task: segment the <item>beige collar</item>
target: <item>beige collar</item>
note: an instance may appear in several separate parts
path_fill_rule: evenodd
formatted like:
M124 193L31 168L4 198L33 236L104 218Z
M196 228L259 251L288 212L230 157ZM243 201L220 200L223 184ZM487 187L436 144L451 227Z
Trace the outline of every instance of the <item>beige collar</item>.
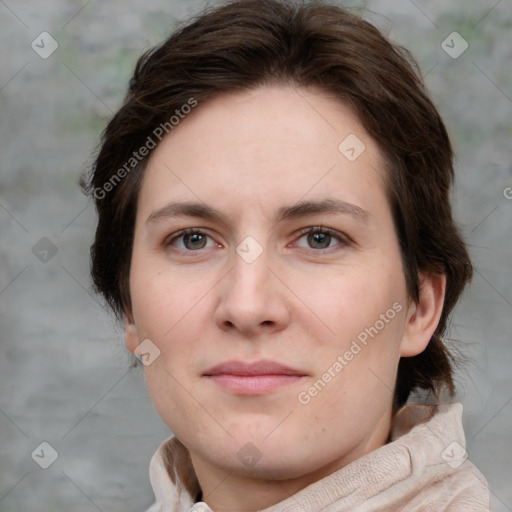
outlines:
M363 512L393 510L414 511L427 509L414 508L414 504L429 506L428 510L443 511L462 487L468 489L459 508L453 501L449 512L489 511L489 498L485 479L467 458L464 435L461 422L462 404L455 403L438 405L408 404L395 415L391 431L391 442L366 455L324 478L314 483L287 499L261 512ZM175 437L163 443L152 458L150 466L150 476L157 502L146 512L213 512L206 504L195 500L199 488L187 450Z

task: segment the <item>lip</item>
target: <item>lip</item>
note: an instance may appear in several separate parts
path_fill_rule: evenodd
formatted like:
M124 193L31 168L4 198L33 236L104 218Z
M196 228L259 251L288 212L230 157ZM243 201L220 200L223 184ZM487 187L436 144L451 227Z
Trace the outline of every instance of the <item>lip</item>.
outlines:
M224 362L213 367L203 373L203 376L207 378L212 382L220 387L238 394L253 395L267 393L296 382L307 375L301 371L270 360L261 360L255 362L233 361Z

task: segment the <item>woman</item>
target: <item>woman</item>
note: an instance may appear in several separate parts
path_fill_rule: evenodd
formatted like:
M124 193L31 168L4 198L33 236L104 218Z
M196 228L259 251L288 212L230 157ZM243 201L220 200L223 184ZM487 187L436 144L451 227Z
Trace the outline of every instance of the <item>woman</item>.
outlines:
M467 458L459 404L404 404L413 390L454 393L451 356L442 340L448 317L472 272L471 262L451 215L449 192L453 178L452 151L445 127L405 52L388 41L373 26L343 9L318 3L301 4L276 0L239 0L206 13L139 59L125 102L107 127L88 185L99 214L91 271L96 287L124 322L126 346L142 360L154 405L175 436L161 445L151 462L150 474L157 501L150 511L428 511L489 511L488 484Z

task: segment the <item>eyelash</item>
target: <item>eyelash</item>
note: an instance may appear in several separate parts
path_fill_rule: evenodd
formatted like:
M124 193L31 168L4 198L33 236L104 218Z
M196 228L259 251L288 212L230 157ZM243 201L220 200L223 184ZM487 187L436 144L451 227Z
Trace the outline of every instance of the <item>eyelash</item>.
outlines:
M348 236L341 233L333 229L321 226L308 227L303 229L298 232L299 236L296 240L300 239L306 235L310 234L321 233L326 234L337 239L339 243L334 246L321 249L310 248L305 250L316 254L330 251L336 247L349 245L351 241ZM165 239L164 243L164 247L171 247L175 241L187 235L199 234L208 236L209 238L214 239L207 233L198 228L187 228L176 233ZM200 253L202 249L193 250L173 249L182 253L188 253L192 257L196 253Z
M349 238L341 233L333 229L321 226L311 227L305 228L299 231L300 236L297 240L308 234L323 233L328 235L337 239L339 243L334 246L323 249L313 249L308 249L316 253L331 250L339 245L341 246L345 246L349 244Z

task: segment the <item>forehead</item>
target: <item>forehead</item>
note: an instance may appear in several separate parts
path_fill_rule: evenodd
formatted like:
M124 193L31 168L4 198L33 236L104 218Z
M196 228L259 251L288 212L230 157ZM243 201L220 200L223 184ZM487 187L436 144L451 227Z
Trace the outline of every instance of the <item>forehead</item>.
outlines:
M139 200L140 208L144 211L164 205L168 201L177 199L201 201L234 212L268 216L272 210L297 201L331 198L343 200L364 207L363 203L370 207L376 196L384 197L384 162L376 144L364 129L357 117L350 108L315 88L296 88L285 86L267 86L248 91L224 94L199 105L174 128L155 149L148 163Z

